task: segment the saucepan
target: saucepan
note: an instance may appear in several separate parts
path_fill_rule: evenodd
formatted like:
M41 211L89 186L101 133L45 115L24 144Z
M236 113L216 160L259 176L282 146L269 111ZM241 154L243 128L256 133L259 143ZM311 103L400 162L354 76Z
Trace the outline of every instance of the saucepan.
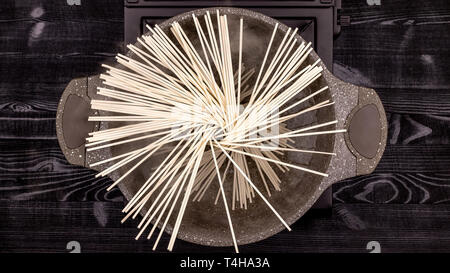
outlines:
M329 177L325 177L293 169L279 175L282 181L281 191L274 191L268 200L289 225L295 222L311 207L324 191L333 184L347 178L371 173L377 165L385 149L387 133L386 115L381 102L374 90L344 82L332 75L322 62L318 62L324 69L322 76L305 91L305 95L321 86L328 85L329 89L312 99L309 103L326 99L334 101L335 105L300 116L293 122L296 126L336 120L337 124L330 127L347 129L346 133L313 136L296 140L295 146L328 152L337 154L333 156L320 154L286 154L284 160L327 173ZM59 144L67 160L72 164L88 167L92 163L124 152L134 147L109 148L86 153L85 138L89 132L116 126L113 122L87 122L88 116L103 114L90 108L90 100L99 97L95 90L103 84L98 75L75 79L70 82L62 95L58 108L56 123ZM202 16L208 11L214 14L217 10L228 17L231 41L237 40L239 19L243 17L245 24L244 29L245 35L243 57L246 67L258 66L264 54L274 26L278 23L279 31L274 40L275 45L282 38L288 27L274 19L259 13L244 9L219 7L196 10L176 16L160 24L161 29L168 33L172 22L178 22L188 35L196 33L191 14ZM177 238L199 244L213 246L229 246L233 245L223 204L213 202L218 189L210 189L200 202L190 202L187 208ZM237 241L240 245L256 242L278 233L285 228L260 198L256 198L246 209L236 209L231 212ZM131 198L156 166L153 159L148 161L124 179L118 186L127 200ZM312 64L321 58L313 51L304 64ZM127 169L120 169L109 175L112 180L118 179ZM97 166L92 169L99 171L104 170L105 166ZM173 227L169 224L164 231L171 233ZM298 34L296 38L299 44L304 41ZM199 47L198 41L193 40L194 46ZM133 57L133 53L128 51L127 56Z

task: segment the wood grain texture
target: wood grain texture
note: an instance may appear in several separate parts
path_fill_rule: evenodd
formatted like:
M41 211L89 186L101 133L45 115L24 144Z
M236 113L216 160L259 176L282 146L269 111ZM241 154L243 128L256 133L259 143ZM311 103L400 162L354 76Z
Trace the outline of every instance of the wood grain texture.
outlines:
M410 172L402 173L382 173L377 172L363 177L351 178L343 181L333 186L333 200L337 203L369 203L384 204L388 203L405 204L450 204L450 175L447 173L414 173ZM351 195L347 194L352 191Z
M352 25L343 29L342 33L335 43L334 53L335 57L334 71L337 76L349 82L374 88L379 95L387 112L389 127L388 145L381 161L373 175L351 178L333 186L334 202L355 203L449 203L448 183L450 182L450 152L449 148L450 118L450 74L449 66L450 52L446 42L450 35L450 6L448 1L403 1L399 0L383 1L380 6L370 6L361 1L343 1L343 14L351 16Z
M368 242L375 241L380 243L382 252L450 252L450 222L448 218L449 205L391 205L335 204L331 215L318 215L310 212L292 226L293 232L284 231L264 241L239 247L242 253L323 252L346 252L365 253L370 252L366 248ZM153 241L129 239L138 232L132 220L121 225L121 204L112 202L37 202L0 201L0 214L11 220L4 223L0 233L2 244L1 252L68 252L65 245L70 241L79 241L82 252L132 252L152 252ZM215 248L200 246L178 240L173 251L187 253L218 252L231 252L233 248ZM165 252L169 236L163 235L158 252Z
M295 224L293 233L284 232L267 240L242 248L247 252L316 252L331 252L338 251L364 252L368 241L376 240L382 243L382 252L449 251L450 185L450 52L448 42L450 35L450 3L444 0L409 1L403 0L382 1L381 6L368 6L364 0L343 0L343 15L351 16L352 24L344 29L334 45L334 74L344 80L356 84L374 88L380 96L387 113L389 125L388 145L380 164L372 175L348 179L333 186L333 198L335 205L331 216L318 216L311 212ZM66 252L65 245L69 240L79 240L85 252L149 252L152 245L143 241L135 242L132 238L136 232L135 223L119 224L124 199L117 189L108 192L104 189L112 182L107 179L96 179L93 171L68 164L61 153L56 139L55 124L56 109L61 94L70 79L102 72L101 63L110 62L115 54L123 50L123 11L122 0L82 1L82 6L68 6L65 1L20 1L6 0L0 2L0 219L0 251ZM201 247L179 241L176 250L185 252L223 251L223 249ZM168 243L165 236L161 245Z
M413 113L448 114L449 101L450 75L449 63L450 51L447 41L450 37L450 5L446 0L426 1L406 1L402 0L382 1L380 6L370 6L363 1L355 0L343 1L343 14L351 16L351 26L344 28L340 37L336 40L334 49L335 63L334 67L336 75L347 81L375 88L379 94L388 112Z
M0 171L1 175L0 182L0 199L7 200L31 200L54 201L123 201L123 197L117 188L116 188L107 193L106 188L111 184L111 180L107 178L95 178L96 172L90 170L82 167L71 165L67 162L58 145L57 140L36 141L28 140L14 140L0 141L0 149L2 152L0 158Z

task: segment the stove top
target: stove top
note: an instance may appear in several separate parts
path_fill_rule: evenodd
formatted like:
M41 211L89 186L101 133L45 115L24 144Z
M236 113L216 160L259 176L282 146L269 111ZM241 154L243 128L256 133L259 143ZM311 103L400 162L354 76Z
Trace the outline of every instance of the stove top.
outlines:
M311 42L315 50L329 70L332 71L333 55L333 44L334 38L341 32L341 25L345 25L350 19L339 15L341 7L341 0L314 0L292 1L263 1L259 0L233 1L162 1L140 0L124 0L124 40L125 44L134 44L137 38L144 33L146 24L152 25L157 24L176 15L196 9L209 7L224 6L245 8L256 11L276 19L288 26L293 28L297 27L300 35L307 41ZM313 208L330 208L332 203L331 189L328 189L317 202Z

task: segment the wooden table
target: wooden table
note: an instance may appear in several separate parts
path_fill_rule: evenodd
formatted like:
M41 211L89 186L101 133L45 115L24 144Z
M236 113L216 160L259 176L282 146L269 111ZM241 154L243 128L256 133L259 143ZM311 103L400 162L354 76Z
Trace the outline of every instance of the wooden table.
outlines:
M399 0L381 1L381 5L369 5L363 0L343 0L343 14L352 16L352 24L343 30L334 47L334 74L344 80L376 89L386 109L389 125L388 146L380 164L373 174L347 180L333 187L333 210L328 213L309 213L295 224L292 232L284 232L258 243L241 247L242 252L370 252L366 248L370 241L378 241L382 252L407 252L450 251L450 46L450 3L446 0L403 1ZM0 4L0 252L68 252L66 246L69 241L80 242L82 252L150 252L152 245L144 240L134 241L136 223L130 222L120 225L123 197L117 189L105 192L111 181L105 178L96 179L93 171L67 164L58 146L55 129L55 116L59 98L67 83L73 78L102 72L101 63L110 62L112 57L122 50L123 30L123 0L81 1L81 5L70 6L64 1L21 1L3 0ZM208 248L178 241L175 247L176 252L200 252L223 251L232 252L231 248ZM168 239L166 235L161 244L166 246Z

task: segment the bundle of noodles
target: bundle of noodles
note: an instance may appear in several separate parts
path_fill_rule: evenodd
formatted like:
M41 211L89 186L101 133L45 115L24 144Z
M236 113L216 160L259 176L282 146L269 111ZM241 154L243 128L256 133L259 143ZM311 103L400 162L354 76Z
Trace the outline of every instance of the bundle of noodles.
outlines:
M94 132L87 138L88 151L100 149L156 137L153 141L140 148L91 164L96 165L114 162L97 175L104 176L127 165L129 169L107 189L113 188L145 161L169 144L174 146L161 164L151 174L123 210L126 214L124 221L131 216L136 217L146 204L150 206L138 226L137 240L153 220L153 226L147 238L151 237L157 225L162 222L162 228L154 245L155 249L175 207L179 206L168 249L172 250L189 199L200 200L215 180L219 185L216 201L222 198L236 252L238 248L229 209L244 208L258 195L286 227L291 229L269 202L271 189L281 191L280 180L273 167L283 171L293 168L323 176L328 174L284 162L279 157L286 152L333 154L319 151L297 149L290 144L294 138L339 133L345 130L310 131L338 123L336 120L293 130L286 129L286 121L308 112L332 105L331 101L325 100L291 114L286 113L326 90L327 85L298 100L292 99L321 76L322 68L317 62L306 66L301 66L312 50L310 44L300 43L294 38L298 29L287 31L269 62L268 57L279 25L275 26L258 74L255 68L245 70L242 59L243 29L243 18L239 23L239 52L237 60L232 58L227 18L217 12L216 16L205 14L203 25L194 14L192 18L202 48L197 50L179 24L175 22L171 25L172 39L158 27L147 27L150 32L137 40L141 46L128 45L129 49L135 54L135 59L119 54L116 59L123 69L104 65L109 70L101 76L105 87L98 88L98 94L108 97L104 100L92 100L92 109L106 111L107 115L90 117L90 121L119 122L132 122L125 125ZM231 196L226 196L224 188L227 173L233 173ZM260 177L250 177L248 161L253 161ZM256 178L262 181L260 189L251 181ZM213 25L213 17L217 25Z

